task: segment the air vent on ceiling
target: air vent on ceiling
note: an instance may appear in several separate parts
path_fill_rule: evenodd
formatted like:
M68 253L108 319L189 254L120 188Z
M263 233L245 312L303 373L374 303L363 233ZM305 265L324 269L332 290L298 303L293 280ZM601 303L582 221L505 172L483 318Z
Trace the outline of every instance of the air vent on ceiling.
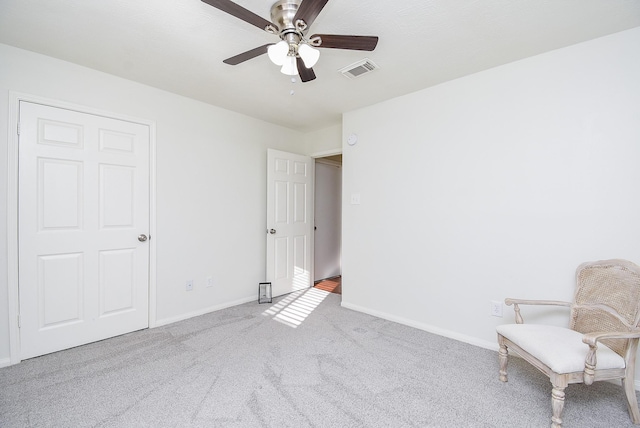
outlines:
M351 79L356 78L369 73L373 71L379 67L369 59L366 58L362 60L345 67L339 70L344 76Z

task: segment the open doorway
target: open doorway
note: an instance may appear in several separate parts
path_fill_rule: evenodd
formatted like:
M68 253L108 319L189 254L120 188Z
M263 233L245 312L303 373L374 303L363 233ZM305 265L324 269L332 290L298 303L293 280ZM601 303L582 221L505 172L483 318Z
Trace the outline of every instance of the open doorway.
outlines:
M342 206L342 154L329 156L315 159L315 178L314 249L314 287L341 295L341 228Z

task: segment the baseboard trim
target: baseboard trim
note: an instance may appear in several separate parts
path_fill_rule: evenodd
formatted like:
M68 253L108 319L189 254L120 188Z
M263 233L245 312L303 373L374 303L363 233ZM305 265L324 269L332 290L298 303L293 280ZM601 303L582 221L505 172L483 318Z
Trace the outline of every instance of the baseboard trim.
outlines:
M377 317L383 319L401 324L441 336L497 352L499 348L497 343L490 342L437 327L428 324L417 322L416 321L363 307L346 302L342 302L341 306L345 308ZM634 386L636 391L640 391L640 380L634 378ZM620 385L620 380L612 380L611 382Z
M491 350L498 351L498 347L497 342L495 343L487 341L434 326L409 319L374 310L346 302L343 301L341 305L346 308L371 315L376 317L395 322L445 337L487 349Z
M11 359L9 358L3 358L5 359L0 359L0 368L6 367L11 365Z
M248 303L257 300L255 296L250 297L246 297L238 300L204 308L198 310L186 313L173 317L161 319L157 319L154 328L170 324L181 321L198 316L204 315L213 312L235 306L242 304Z

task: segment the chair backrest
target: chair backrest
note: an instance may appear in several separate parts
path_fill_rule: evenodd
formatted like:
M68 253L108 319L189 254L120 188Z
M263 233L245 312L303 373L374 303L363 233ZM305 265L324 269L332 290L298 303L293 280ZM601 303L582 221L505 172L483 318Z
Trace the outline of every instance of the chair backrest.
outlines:
M576 290L571 312L570 328L581 333L604 332L626 332L637 327L640 321L640 267L626 260L614 259L594 262L583 263L576 269ZM631 341L620 339L602 341L620 356L624 357Z

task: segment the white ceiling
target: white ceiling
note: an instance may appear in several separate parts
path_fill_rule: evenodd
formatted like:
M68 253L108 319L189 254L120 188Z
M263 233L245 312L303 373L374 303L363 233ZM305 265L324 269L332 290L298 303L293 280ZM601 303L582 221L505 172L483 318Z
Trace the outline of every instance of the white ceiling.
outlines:
M0 42L65 60L192 98L301 131L310 131L339 123L342 113L503 64L605 35L640 26L640 0L373 0L330 0L316 20L309 33L376 35L381 38L375 51L367 52L322 49L319 63L314 68L318 79L307 83L294 83L263 55L236 66L223 65L222 60L266 43L278 41L276 37L196 0L0 0ZM337 70L366 57L381 68L354 80L346 79ZM236 0L238 4L268 20L272 0Z

